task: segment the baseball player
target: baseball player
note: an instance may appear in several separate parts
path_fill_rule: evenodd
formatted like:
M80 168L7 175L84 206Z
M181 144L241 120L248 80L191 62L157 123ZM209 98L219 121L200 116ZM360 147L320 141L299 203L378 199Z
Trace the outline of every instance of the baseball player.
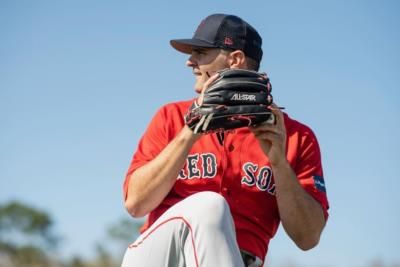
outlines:
M138 239L127 248L123 261L122 267L147 266L151 267L164 266L238 266L262 266L270 241L281 223L288 235L301 250L308 250L317 245L328 216L328 203L323 176L319 146L316 137L309 127L291 118L273 103L270 107L276 122L212 133L195 133L184 118L193 105L193 100L167 104L158 110L141 139L135 152L124 183L125 207L134 218L149 215ZM214 13L203 20L195 32L193 38L171 40L172 47L179 51L190 55L186 64L193 72L195 79L195 91L201 96L218 77L218 71L225 69L244 69L257 71L262 57L262 39L253 27L237 16Z

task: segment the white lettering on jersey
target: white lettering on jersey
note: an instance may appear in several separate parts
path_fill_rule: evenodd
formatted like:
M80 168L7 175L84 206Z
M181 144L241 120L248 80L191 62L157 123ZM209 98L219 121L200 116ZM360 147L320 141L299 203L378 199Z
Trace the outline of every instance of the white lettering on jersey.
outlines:
M216 156L213 154L211 153L201 154L202 160L202 173L203 173L202 177L205 178L213 178L216 176L217 172L217 165Z
M211 153L197 154L191 154L187 157L185 166L181 169L177 178L178 179L213 178L217 175L217 159L215 155Z
M275 185L272 180L272 171L270 167L268 166L264 166L259 169L257 164L255 164L251 162L246 162L248 163L243 164L242 169L245 175L242 178L241 183L246 185L250 187L255 186L261 191L265 191L272 195L275 195Z

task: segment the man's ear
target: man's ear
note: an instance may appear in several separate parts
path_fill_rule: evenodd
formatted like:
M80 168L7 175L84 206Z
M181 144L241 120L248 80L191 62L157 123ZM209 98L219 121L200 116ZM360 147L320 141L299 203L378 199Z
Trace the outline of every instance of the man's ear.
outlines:
M236 50L232 52L231 52L228 57L228 62L230 66L230 68L245 68L246 66L246 57L242 50Z

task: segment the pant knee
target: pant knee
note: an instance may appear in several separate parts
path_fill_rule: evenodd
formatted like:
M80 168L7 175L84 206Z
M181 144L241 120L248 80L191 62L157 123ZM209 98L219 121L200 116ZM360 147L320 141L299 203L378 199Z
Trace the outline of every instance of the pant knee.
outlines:
M206 225L213 226L218 226L222 223L227 223L226 221L231 219L231 215L228 203L223 196L214 192L208 191L192 194L193 200L197 203L193 207L193 213L201 223Z

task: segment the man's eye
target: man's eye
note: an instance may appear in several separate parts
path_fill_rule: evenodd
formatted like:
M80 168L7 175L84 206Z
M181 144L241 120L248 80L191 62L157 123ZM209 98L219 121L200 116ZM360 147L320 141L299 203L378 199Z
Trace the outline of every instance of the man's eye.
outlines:
M198 55L204 55L205 53L205 51L201 50L193 50L194 53Z

